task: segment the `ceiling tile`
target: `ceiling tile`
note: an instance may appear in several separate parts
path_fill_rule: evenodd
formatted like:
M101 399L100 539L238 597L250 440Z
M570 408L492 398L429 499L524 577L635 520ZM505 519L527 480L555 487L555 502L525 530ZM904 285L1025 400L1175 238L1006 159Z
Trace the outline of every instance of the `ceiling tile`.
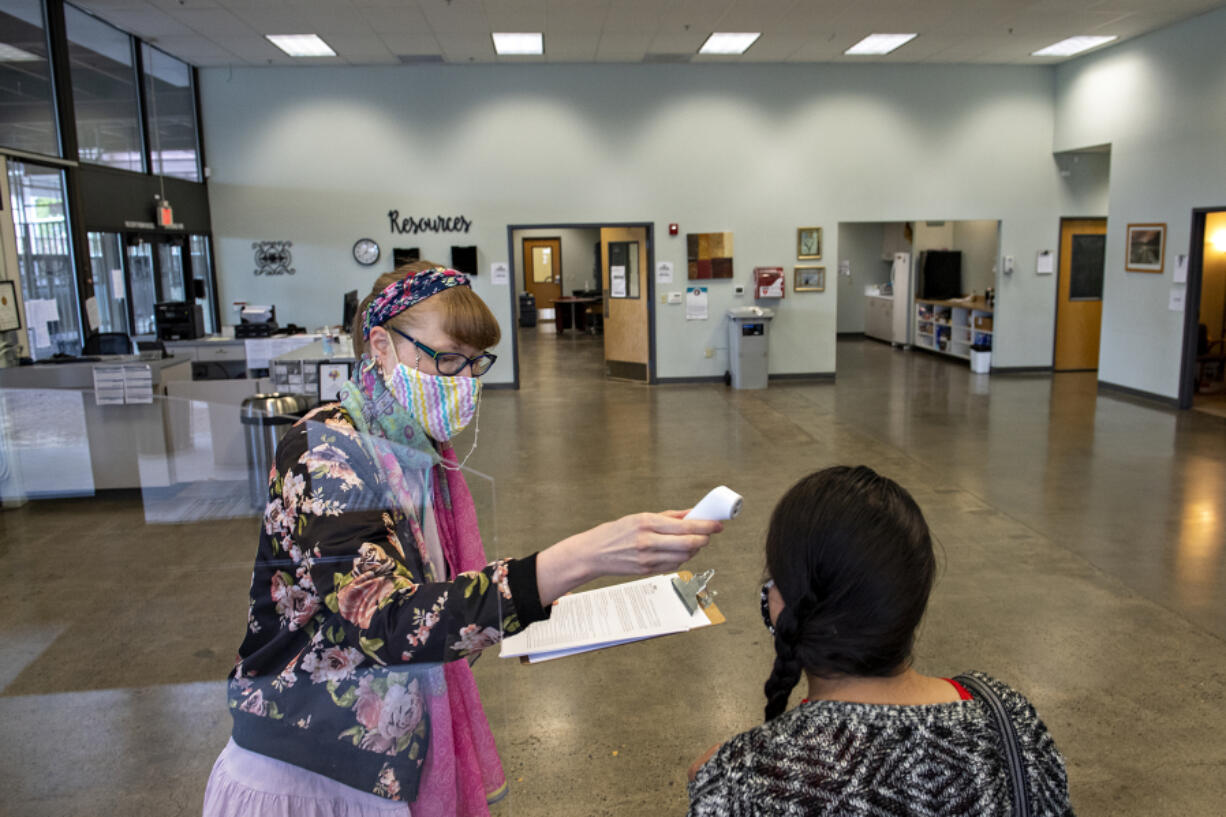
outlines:
M314 33L310 23L294 9L259 5L234 5L230 7L231 13L245 22L256 32L262 35L273 34Z
M248 36L257 32L250 25L223 8L186 8L169 12L177 19L195 31L212 36L223 38L227 36Z
M649 45L647 52L657 54L697 54L698 50L705 41L709 33L688 32L677 34L667 34L661 33L654 36Z
M536 32L543 31L546 23L547 15L546 10L547 4L546 0L485 0L483 7L485 22L489 31L510 32Z
M287 56L268 41L262 37L246 37L242 38L227 38L224 43L226 49L243 61L253 64L264 64L270 61L279 61Z
M436 32L436 38L444 56L448 62L464 63L471 62L493 62L496 56L493 49L492 39L488 33L482 34L472 34L449 32Z
M190 36L195 33L187 26L156 8L147 5L141 9L97 9L98 16L125 31L145 39L151 39L163 36Z
M601 35L597 51L597 61L614 60L612 61L641 60L646 53L652 38L650 34L644 33L611 33L607 32Z
M395 8L374 7L361 9L360 13L372 30L379 34L397 34L402 33L409 34L429 31L429 25L425 16L416 6L408 5L402 5Z
M550 0L545 14L545 32L599 32L603 29L610 5L610 0Z
M218 64L228 64L238 62L236 56L220 45L202 36L194 37L172 37L160 39L157 44L158 48L193 65Z
M443 54L434 35L429 33L414 33L410 34L381 32L378 37L391 54L398 55L418 55Z
M598 33L589 33L573 32L565 35L548 36L546 40L546 59L550 62L595 62L600 38Z
M489 34L491 30L486 22L483 9L478 0L419 0L419 5L433 31L437 33L462 34L474 35L480 33ZM492 56L492 43L489 51Z
M765 34L757 40L739 60L743 62L784 62L810 41L811 37L804 34L777 34Z

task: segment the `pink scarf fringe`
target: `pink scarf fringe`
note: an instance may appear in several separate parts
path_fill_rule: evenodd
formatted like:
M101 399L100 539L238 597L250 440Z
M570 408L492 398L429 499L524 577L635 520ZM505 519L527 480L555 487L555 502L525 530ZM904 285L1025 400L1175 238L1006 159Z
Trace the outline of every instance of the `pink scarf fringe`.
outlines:
M505 790L506 779L470 666L466 660L447 662L442 668L447 698L436 694L428 697L431 720L431 741L418 797L412 808L414 817L489 817L487 799ZM457 471L436 467L432 500L441 546L452 574L481 569L487 564L473 501L463 476ZM456 457L450 446L442 446L439 454L454 467ZM446 479L447 492L442 491L441 479ZM449 495L450 507L444 501Z

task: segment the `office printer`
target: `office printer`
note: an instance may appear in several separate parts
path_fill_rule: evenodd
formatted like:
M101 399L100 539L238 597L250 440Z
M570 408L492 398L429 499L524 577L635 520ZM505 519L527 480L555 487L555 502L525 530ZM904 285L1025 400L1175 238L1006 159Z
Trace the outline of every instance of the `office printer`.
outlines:
M240 322L235 328L235 338L260 338L273 336L278 327L276 320L275 306L246 305L242 309L240 315Z
M185 302L163 302L155 304L155 319L158 341L195 339L205 336L202 305Z

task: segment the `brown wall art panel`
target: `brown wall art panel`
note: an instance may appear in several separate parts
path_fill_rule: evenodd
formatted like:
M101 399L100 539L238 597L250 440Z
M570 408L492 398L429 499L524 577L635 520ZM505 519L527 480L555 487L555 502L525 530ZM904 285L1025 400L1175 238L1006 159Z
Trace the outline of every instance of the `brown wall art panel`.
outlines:
M686 234L688 279L692 280L719 278L729 279L733 278L733 234L729 232L718 233Z

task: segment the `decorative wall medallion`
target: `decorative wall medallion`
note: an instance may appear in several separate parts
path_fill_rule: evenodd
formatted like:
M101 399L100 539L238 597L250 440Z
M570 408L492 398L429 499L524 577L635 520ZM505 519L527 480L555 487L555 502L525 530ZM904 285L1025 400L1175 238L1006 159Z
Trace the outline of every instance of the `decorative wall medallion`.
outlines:
M252 243L256 268L254 272L255 276L292 275L296 272L290 265L292 260L290 249L292 242L287 241L261 241Z

